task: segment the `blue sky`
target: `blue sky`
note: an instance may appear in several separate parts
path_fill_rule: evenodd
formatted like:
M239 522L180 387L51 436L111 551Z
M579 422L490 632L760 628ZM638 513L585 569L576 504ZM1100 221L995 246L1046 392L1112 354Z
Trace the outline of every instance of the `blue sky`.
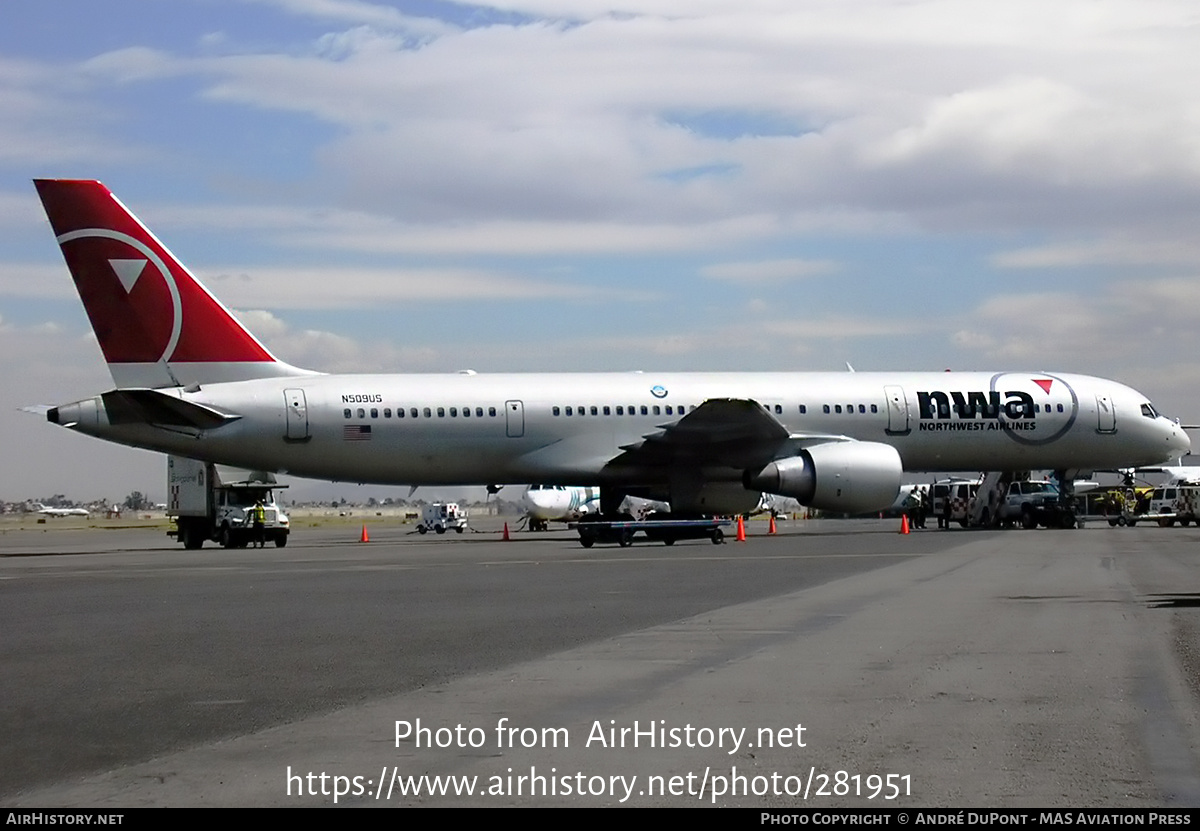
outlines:
M1200 108L1193 90L1200 57L1200 10L1181 0L1064 0L1059 3L905 0L699 2L568 0L390 3L344 0L116 0L108 2L6 0L0 42L0 375L0 499L63 492L80 499L163 489L159 458L68 435L15 410L26 403L61 403L101 391L110 382L29 181L37 175L103 179L285 361L327 371L722 369L1030 369L1089 372L1134 384L1171 415L1200 419L1197 331L1200 191Z

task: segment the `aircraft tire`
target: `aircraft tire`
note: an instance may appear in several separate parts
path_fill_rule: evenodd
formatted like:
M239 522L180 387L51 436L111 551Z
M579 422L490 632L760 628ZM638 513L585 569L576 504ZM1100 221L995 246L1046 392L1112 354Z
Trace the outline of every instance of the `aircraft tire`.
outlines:
M581 534L580 541L583 548L591 548L595 543L595 536L591 534Z

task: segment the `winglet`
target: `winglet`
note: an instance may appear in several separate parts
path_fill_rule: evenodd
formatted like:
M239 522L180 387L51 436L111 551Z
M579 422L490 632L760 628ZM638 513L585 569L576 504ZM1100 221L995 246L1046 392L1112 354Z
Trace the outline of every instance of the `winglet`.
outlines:
M117 387L163 387L308 373L278 361L101 182L88 180L33 180Z

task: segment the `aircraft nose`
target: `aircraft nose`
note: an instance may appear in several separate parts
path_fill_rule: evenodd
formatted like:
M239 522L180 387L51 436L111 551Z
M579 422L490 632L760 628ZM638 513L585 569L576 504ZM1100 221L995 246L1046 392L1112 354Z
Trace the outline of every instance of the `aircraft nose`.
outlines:
M1174 455L1186 455L1190 454L1191 448L1191 443L1190 438L1187 433L1178 423L1174 423L1171 428L1172 432L1168 440Z

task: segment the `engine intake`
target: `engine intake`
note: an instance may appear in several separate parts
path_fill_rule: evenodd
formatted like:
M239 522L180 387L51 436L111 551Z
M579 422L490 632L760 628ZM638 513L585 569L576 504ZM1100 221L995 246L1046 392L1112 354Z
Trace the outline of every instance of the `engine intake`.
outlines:
M795 498L802 504L820 509L849 513L863 513L881 510L893 504L899 491L903 467L898 452L891 446L875 442L844 441L821 444L803 449L797 456L776 460L757 472L747 471L743 481L746 488Z

